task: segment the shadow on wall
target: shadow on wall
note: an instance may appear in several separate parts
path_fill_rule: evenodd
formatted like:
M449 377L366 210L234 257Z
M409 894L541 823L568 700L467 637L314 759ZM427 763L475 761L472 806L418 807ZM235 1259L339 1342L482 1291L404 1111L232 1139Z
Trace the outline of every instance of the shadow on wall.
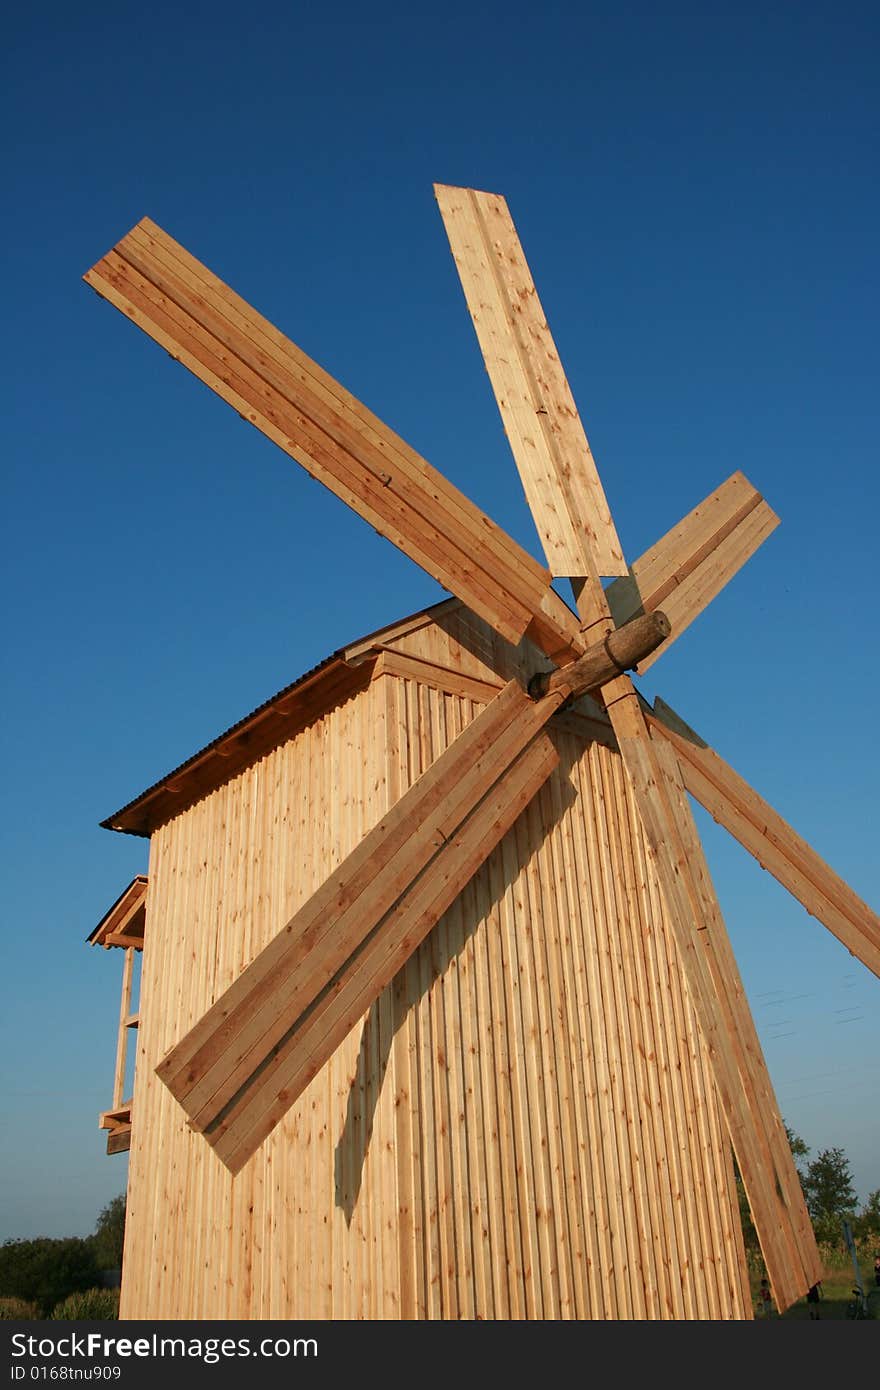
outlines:
M363 1026L355 1074L349 1090L345 1121L334 1153L335 1205L343 1211L349 1227L357 1204L378 1103L394 1037L404 1021L430 991L435 981L445 974L487 915L491 915L517 878L523 874L535 850L523 855L524 840L516 833L531 810L527 807L507 836L517 836L517 855L504 854L504 841L492 851L477 876L488 891L488 907L484 896L478 905L472 879L425 940L370 1009ZM551 779L555 784L552 796L546 783L531 804L536 809L545 835L576 800L564 757Z

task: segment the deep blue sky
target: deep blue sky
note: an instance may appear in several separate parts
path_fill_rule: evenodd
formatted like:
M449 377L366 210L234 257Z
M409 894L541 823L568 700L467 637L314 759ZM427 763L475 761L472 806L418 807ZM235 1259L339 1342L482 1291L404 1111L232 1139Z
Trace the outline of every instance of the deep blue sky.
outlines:
M150 215L277 323L535 553L538 547L480 359L432 193L434 179L504 192L517 222L631 560L734 469L742 468L781 515L783 525L643 684L678 708L875 907L877 903L877 624L878 14L872 3L356 5L344 0L321 17L310 4L132 6L19 6L4 20L3 128L5 573L3 754L4 966L0 1236L84 1233L125 1181L126 1159L105 1157L95 1117L110 1102L120 957L87 949L83 939L128 879L147 868L147 842L101 831L97 822L334 648L441 596L440 589L81 284L81 274L142 215ZM710 861L785 1119L813 1149L845 1148L862 1198L880 1183L879 983L701 813Z

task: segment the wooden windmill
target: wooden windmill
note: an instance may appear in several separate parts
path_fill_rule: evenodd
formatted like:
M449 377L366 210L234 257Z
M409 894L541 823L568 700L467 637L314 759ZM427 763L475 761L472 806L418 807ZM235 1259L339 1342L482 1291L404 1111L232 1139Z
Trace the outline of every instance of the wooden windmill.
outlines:
M287 1122L289 1143L311 1153L305 1099L362 1022L395 998L438 921L455 912L485 924L492 915L472 885L538 805L551 805L560 758L556 735L572 719L606 756L592 834L605 850L557 856L550 813L534 853L542 872L523 911L532 925L552 915L559 956L546 947L525 1008L507 949L467 995L458 977L459 1022L404 1065L422 1071L438 1064L447 1070L456 1027L458 1116L423 1104L416 1143L412 1118L395 1121L394 1143L437 1152L434 1169L468 1173L474 1190L461 1197L447 1181L452 1236L434 1262L456 1294L431 1294L429 1235L414 1236L412 1174L394 1179L392 1236L373 1213L376 1275L385 1238L394 1244L400 1281L371 1315L745 1316L749 1311L738 1235L711 1240L712 1205L729 1203L730 1175L711 1127L718 1098L778 1304L786 1307L820 1277L819 1260L786 1137L687 801L690 792L871 970L880 974L880 924L872 912L728 765L662 702L649 709L626 672L646 669L688 626L774 528L778 519L741 473L728 480L628 568L589 446L503 197L438 185L438 202L506 431L546 556L545 569L359 402L149 219L140 223L85 276L86 281L441 584L499 648L519 653L503 682L472 681L473 705L396 784L363 833L288 918L276 920L199 1003L197 986L182 984L152 1064L165 1087L164 1120L223 1186L233 1228L237 1186ZM517 1079L509 1124L543 1132L531 1106L554 1108L557 1163L535 1150L530 1181L547 1199L513 1215L525 1160L511 1154L495 1169L485 1151L505 1143L500 1080L479 1070L482 1013ZM570 946L566 912L601 879L611 947L600 963ZM288 1314L295 1306L276 1284L261 1302L191 1301L182 1316ZM372 668L424 679L429 663L378 641L370 647ZM728 1293L690 1302L679 1286L726 1260ZM703 1147L702 1192L668 1177L698 1130ZM468 1124L479 1087L495 1096L493 1127L450 1141L448 1128ZM659 922L670 943L668 998L649 980ZM659 1113L674 1096L653 1069L689 1076L680 1116ZM547 1290L536 1303L511 1291L513 1266ZM161 823L172 821L184 778L165 782ZM598 1119L604 1065L615 1133L611 1140ZM576 614L551 586L562 575L572 580ZM588 1197L573 1168L604 1173ZM499 1043L514 1012L534 1025ZM612 1041L601 1020L615 1011L628 1020ZM258 1183L279 1182L280 1149ZM621 1205L619 1224L601 1214L602 1202ZM688 1016L696 1020L700 1042L684 1042ZM148 831L124 815L113 828ZM560 1217L567 1165L572 1196ZM639 1228L653 1253L635 1253ZM450 1142L468 1159L443 1159ZM294 709L291 697L273 707L282 716ZM353 1280L345 1254L337 1278ZM203 1229L191 1250L208 1248Z

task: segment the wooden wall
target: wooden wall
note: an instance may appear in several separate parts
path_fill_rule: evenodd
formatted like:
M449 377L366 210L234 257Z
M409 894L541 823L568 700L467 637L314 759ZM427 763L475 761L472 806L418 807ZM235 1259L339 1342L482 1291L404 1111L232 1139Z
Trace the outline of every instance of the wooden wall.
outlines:
M561 1318L750 1317L751 1311L727 1142L620 760L610 748L559 731L561 767L409 963L237 1178L231 1178L152 1071L158 1061L480 706L469 696L406 677L392 670L153 835L130 1169L122 1316L152 1318ZM510 675L511 656L476 620L455 613L388 643L396 651L494 683Z

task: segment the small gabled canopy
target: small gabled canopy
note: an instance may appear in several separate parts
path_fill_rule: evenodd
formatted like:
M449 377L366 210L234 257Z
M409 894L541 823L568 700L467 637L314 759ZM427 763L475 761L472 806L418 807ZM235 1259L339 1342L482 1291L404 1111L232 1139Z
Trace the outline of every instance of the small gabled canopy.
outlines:
M145 904L148 882L147 875L137 875L124 890L87 938L88 944L110 947L133 947L138 950L143 949L145 918Z

